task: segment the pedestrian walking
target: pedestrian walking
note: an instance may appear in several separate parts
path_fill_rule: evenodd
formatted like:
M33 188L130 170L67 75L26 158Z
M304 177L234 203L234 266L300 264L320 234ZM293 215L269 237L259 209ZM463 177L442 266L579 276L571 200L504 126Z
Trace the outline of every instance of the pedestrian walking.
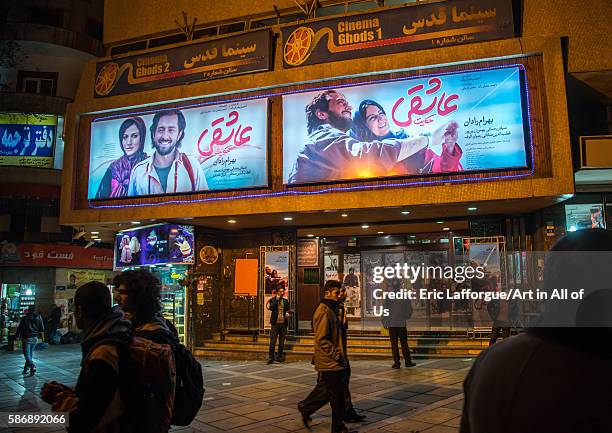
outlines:
M33 359L34 349L38 341L38 337L43 334L45 329L43 319L35 310L34 305L30 305L26 314L21 320L16 331L15 338L21 338L23 351L25 362L22 374L25 375L29 373L30 377L34 375L36 371L36 366Z
M52 406L53 412L68 412L70 433L102 432L107 433L164 433L169 430L174 392L174 359L169 346L156 344L146 339L134 338L130 333L131 325L120 309L112 307L109 287L102 283L94 281L83 284L78 288L74 298L76 326L83 331L81 371L74 389L54 381L43 385L40 397Z
M324 292L324 297L320 302L313 316L314 346L314 352L313 361L315 369L318 373L316 386L305 400L298 403L298 409L301 413L303 423L305 427L310 429L311 415L323 406L321 395L325 392L332 409L331 433L356 433L355 429L350 431L344 423L345 413L345 380L348 364L346 357L342 326L337 315L339 304L341 288L340 282L336 280L330 280L325 283Z
M158 279L150 272L143 269L125 271L114 278L115 298L120 307L132 321L132 334L137 337L147 339L161 345L166 345L171 348L176 362L176 385L172 416L172 425L183 426L189 425L196 416L202 405L204 393L203 378L201 365L189 350L180 342L177 330L171 322L163 317L161 303L161 285Z
M289 302L284 296L285 290L283 287L279 287L275 292L273 297L267 301L266 308L271 311L270 322L271 327L268 359L267 363L271 365L274 361L281 362L285 362L284 345L288 327L288 321L292 313L290 309ZM278 350L275 356L276 342L278 338Z
M412 360L408 343L408 335L406 325L406 321L410 319L412 315L412 307L410 299L390 299L385 297L384 308L388 311L388 316L382 316L382 322L384 327L388 329L393 359L392 369L397 369L401 368L399 350L399 344L401 344L402 354L404 358L406 367L413 367L416 365ZM394 279L392 283L392 291L397 292L401 290L400 282Z

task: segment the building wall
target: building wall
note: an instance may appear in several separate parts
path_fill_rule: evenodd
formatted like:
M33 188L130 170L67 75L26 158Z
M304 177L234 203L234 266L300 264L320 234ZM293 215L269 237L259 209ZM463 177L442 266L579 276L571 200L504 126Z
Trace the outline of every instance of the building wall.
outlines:
M250 0L232 0L224 3L223 8L211 1L167 0L134 0L127 2L120 0L105 0L104 43L108 45L122 41L133 40L158 33L179 31L175 21L182 22L182 11L187 12L188 20L197 19L197 25L260 15L274 15L274 4L281 10L291 9L298 11L294 2L290 0L264 0L255 2ZM594 52L605 53L612 53L612 38L607 37L609 30L610 4L608 0L586 0L570 1L544 0L523 0L523 36L566 36L570 39L568 64L570 72L606 70L612 69L612 55L593 55ZM161 9L165 13L158 13ZM136 15L133 10L139 11Z
M283 70L278 64L274 71L250 75L247 82L243 76L97 99L93 98L95 63L90 61L84 72L75 103L70 106L66 127L66 147L61 220L63 224L82 224L100 221L123 221L173 217L214 216L334 209L341 203L343 208L364 208L378 206L399 206L407 204L459 203L469 201L544 198L573 193L573 184L561 44L559 38L532 37L489 42L367 58ZM331 77L349 77L353 75L375 73L379 71L420 69L435 65L474 61L527 54L541 55L534 68L536 78L532 85L539 90L541 99L531 108L535 126L543 134L536 139L538 148L547 148L538 164L537 176L530 178L466 184L442 185L354 192L341 192L295 197L290 196L207 202L205 206L182 204L112 209L92 209L87 202L84 184L87 174L82 161L87 161L89 133L85 126L86 116L77 124L76 119L84 114L197 97L209 94L212 100L228 93L247 92L245 81L250 89L265 88L308 82L316 83ZM282 111L278 101L272 103L272 188L282 188L279 182L282 165L279 155L282 150ZM159 202L160 198L132 199L134 203ZM280 62L281 44L277 44L277 62Z

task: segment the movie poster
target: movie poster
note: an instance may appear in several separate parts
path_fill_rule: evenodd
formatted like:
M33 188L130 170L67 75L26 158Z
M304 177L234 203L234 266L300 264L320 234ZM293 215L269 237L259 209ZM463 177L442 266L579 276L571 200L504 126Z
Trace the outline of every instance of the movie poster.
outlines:
M193 226L170 224L159 224L121 232L116 235L115 248L115 269L136 266L160 264L194 264L194 230Z
M344 254L343 259L343 279L342 284L345 289L346 287L347 296L345 302L345 308L347 313L347 317L361 317L361 258L360 254Z
M324 254L324 283L330 280L339 280L339 270L338 268L339 256L334 254Z
M283 96L283 180L287 185L399 176L422 176L438 174L454 174L505 169L528 169L526 113L522 99L521 66L434 75L413 79L292 94Z
M475 292L494 292L502 289L502 272L499 247L499 243L469 243L469 257L470 265L476 267L483 266L485 275L483 279L475 278L471 279L471 290ZM473 303L473 314L474 326L488 326L491 321L485 301L476 299Z
M267 186L267 121L268 99L259 99L218 105L148 111L119 117L97 119L91 124L91 132L88 199L105 199L247 188Z
M271 329L270 323L271 311L266 308L268 301L274 297L278 288L285 288L284 298L289 299L289 251L269 251L265 253L264 276L263 316L264 320L264 329Z

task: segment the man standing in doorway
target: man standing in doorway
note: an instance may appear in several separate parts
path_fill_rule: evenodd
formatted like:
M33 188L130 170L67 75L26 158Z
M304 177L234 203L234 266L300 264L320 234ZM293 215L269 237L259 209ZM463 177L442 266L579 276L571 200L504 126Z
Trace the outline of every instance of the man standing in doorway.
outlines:
M155 151L152 155L135 166L130 177L128 195L133 196L180 193L185 192L194 192L208 189L204 173L198 161L193 157L184 153L179 150L185 134L186 121L182 112L176 108L157 112L154 117L150 129L153 147Z
M288 326L288 320L291 314L288 300L284 298L285 289L283 287L279 287L276 291L275 296L268 301L266 306L271 312L270 322L271 326L270 341L268 359L268 364L272 364L275 360L278 362L284 362L285 358L284 349L284 344ZM278 351L275 358L275 350L277 338L278 338Z
M320 397L322 392L326 392L332 409L331 433L357 433L353 430L349 430L343 422L345 415L345 376L348 365L346 357L342 326L337 315L341 293L341 283L336 280L328 280L324 287L324 297L319 304L313 316L314 346L314 353L313 360L315 369L318 373L317 382L315 387L306 399L298 403L298 408L302 415L302 420L305 427L310 428L311 415L322 406Z

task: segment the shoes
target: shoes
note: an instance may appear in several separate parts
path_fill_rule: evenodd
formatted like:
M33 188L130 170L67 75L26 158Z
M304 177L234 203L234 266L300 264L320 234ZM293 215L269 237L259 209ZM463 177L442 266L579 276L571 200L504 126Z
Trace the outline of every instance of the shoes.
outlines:
M34 376L36 371L36 369L35 368L31 368L29 376Z
M415 363L411 361L408 361L405 363L406 367L415 367L416 365Z
M391 368L396 369L400 369L400 364L398 363L394 363L391 367Z
M272 359L268 359L267 364L269 365L274 363L274 360Z
M276 358L276 362L282 363L285 362L285 356L280 356Z
M310 430L311 428L310 423L312 422L312 418L308 415L302 412L298 405L298 409L300 410L301 418L303 424L306 429Z
M22 375L27 375L29 371L28 372L28 368L24 368L22 372Z

